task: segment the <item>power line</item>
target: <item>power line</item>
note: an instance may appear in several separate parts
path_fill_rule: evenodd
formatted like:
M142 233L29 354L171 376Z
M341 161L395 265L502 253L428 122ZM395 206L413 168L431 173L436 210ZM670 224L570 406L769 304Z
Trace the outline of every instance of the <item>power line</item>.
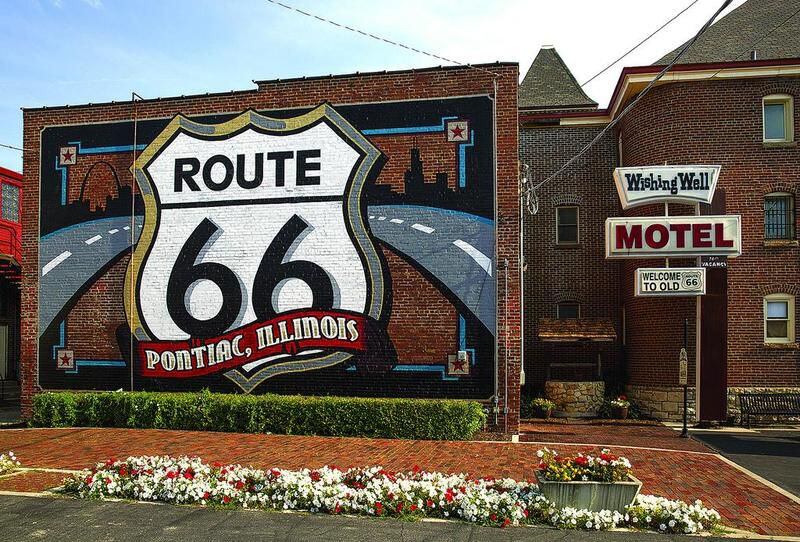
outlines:
M690 41L686 43L680 51L670 63L663 68L622 112L599 132L595 138L594 138L555 172L539 183L531 187L524 190L522 196L526 198L528 204L534 204L536 196L535 191L558 176L581 157L605 135L610 130L650 91L657 81L661 79L677 62L683 55L699 38L725 9L731 4L733 0L725 0L718 10L711 17L700 29Z
M26 149L19 147L18 147L11 145L0 143L0 147L4 147L9 149L16 150L22 152L24 152Z
M470 64L467 64L451 59L417 48L359 29L332 20L310 12L305 11L277 0L265 0L268 2L286 9L334 26L382 42L424 55L442 61L488 73L494 77L499 77L500 74L484 68Z
M646 42L656 34L671 23L696 4L700 0L694 0L687 6L638 43L586 81L580 85L582 88L605 72Z

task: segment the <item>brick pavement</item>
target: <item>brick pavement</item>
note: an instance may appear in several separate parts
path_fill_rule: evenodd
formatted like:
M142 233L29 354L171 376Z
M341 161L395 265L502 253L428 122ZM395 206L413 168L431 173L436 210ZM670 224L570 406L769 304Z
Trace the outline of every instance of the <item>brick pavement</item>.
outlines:
M300 468L332 465L342 468L353 466L380 465L390 469L411 469L415 464L425 469L453 472L468 471L475 476L507 476L520 479L533 477L538 445L532 443L466 442L446 442L199 432L185 431L81 428L71 429L10 429L0 431L0 450L13 449L25 466L78 469L111 457L146 454L193 454L210 461L235 462L262 467ZM771 535L800 534L800 504L747 476L712 453L693 451L663 451L617 446L616 451L630 458L646 493L687 500L698 498L721 512L728 526ZM562 452L579 451L587 447L574 444L552 446Z

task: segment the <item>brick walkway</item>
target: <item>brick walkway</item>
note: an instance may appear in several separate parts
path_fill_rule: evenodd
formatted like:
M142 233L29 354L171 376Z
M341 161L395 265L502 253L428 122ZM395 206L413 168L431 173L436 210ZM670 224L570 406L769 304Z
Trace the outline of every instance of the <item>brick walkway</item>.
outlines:
M455 472L468 471L475 476L507 476L519 479L534 477L533 470L538 461L535 455L538 445L525 443L408 441L396 440L191 432L186 431L111 429L0 429L0 450L12 449L27 467L79 469L109 458L146 454L197 455L208 461L236 462L261 467L299 468L332 465L342 468L377 464L393 470L410 469L416 464L425 469ZM698 498L721 512L728 526L771 535L795 535L800 532L800 504L749 477L711 453L694 451L658 451L616 446L616 451L630 458L646 493L687 500ZM565 444L552 447L564 452L580 450L586 446Z

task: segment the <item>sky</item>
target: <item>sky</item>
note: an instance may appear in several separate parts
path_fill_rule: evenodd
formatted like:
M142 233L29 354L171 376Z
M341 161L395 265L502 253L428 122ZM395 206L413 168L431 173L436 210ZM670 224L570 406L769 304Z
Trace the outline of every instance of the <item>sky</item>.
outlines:
M0 9L2 44L0 48L0 143L22 147L22 108L130 99L132 90L144 98L255 88L252 80L437 66L445 62L354 34L261 0L4 0ZM554 45L581 84L688 5L690 0L285 0L286 4L464 63L504 61L519 62L522 77L542 45ZM721 4L723 0L698 0L693 7L608 72L584 87L587 93L604 107L623 67L650 64L691 37ZM0 147L0 166L22 171L22 153ZM726 13L745 1L735 0Z

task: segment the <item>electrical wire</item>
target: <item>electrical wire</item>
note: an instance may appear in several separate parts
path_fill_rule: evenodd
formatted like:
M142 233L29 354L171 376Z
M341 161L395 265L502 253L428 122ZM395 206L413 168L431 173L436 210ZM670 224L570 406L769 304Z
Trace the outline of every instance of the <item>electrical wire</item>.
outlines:
M699 38L711 25L721 13L731 4L733 0L724 0L721 6L701 28L689 42L688 41L671 62L662 69L624 110L613 120L607 125L586 145L555 172L542 181L535 185L526 189L526 193L523 196L528 200L528 192L532 191L534 192L558 176L579 159L635 107L640 100L655 86L656 82L662 78L677 62L683 55Z
M266 0L267 2L286 9L317 20L360 35L414 52L442 61L473 69L487 73L495 77L500 77L500 74L484 68L470 64L463 63L417 48L368 32L343 24L321 16L284 3L278 0Z
M16 150L22 152L24 152L26 149L19 147L18 147L11 145L0 143L0 147L9 148L7 149Z
M583 87L601 75L646 42L656 34L670 24L700 1L698 0L694 0L687 6L642 40L597 73L579 86Z

